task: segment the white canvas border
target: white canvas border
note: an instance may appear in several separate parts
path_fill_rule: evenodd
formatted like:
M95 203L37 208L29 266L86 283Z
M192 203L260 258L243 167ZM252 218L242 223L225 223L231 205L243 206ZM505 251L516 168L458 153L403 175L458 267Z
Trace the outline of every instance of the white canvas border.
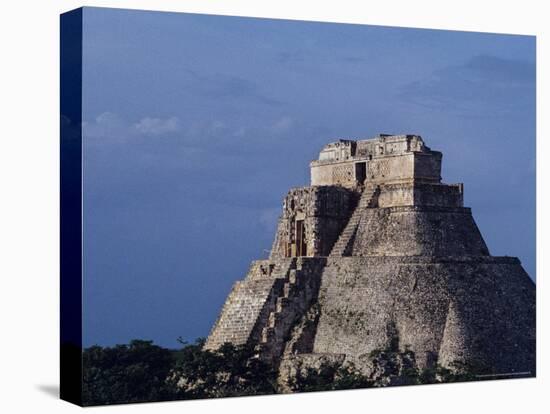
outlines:
M59 35L59 13L82 6L78 1L59 0L55 2L35 1L6 2L2 7L1 25L2 57L1 75L3 120L1 162L2 183L1 236L1 306L3 341L1 356L3 397L0 404L8 412L67 412L80 409L54 397L58 379L59 221L58 181ZM138 0L100 1L89 0L84 5L324 21L537 35L537 239L538 379L515 380L308 394L117 406L103 409L119 412L178 412L184 411L257 413L362 411L379 412L541 412L548 387L548 357L543 354L548 342L542 323L549 320L543 297L547 264L543 249L548 246L548 220L544 214L548 201L548 191L544 189L549 169L544 160L548 152L548 122L543 115L549 113L548 96L549 72L547 14L542 1L428 1L356 2L341 0L337 2L280 1L200 1Z

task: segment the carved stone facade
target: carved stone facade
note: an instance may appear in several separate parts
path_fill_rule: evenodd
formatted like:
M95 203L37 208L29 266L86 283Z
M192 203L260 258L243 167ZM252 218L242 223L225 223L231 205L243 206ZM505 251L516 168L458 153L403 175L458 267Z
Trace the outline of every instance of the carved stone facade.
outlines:
M418 135L381 136L368 140L341 140L323 147L318 160L311 162L311 186L292 189L286 196L269 260L254 262L244 280L236 282L206 343L206 349L215 349L225 342L255 344L259 356L279 367L282 378L307 366L316 367L324 360L352 364L368 371L368 355L375 350L386 349L392 342L415 353L419 369L437 364L451 367L454 362L482 362L488 374L533 376L535 372L535 286L516 258L491 256L469 208L463 206L463 185L441 183L441 153L429 149Z
M353 188L367 184L389 184L415 181L419 182L435 183L440 182L441 162L442 154L427 147L419 136L413 135L380 135L378 138L358 141L342 140L327 145L322 149L319 159L311 162L311 179L312 185L338 185Z
M317 186L292 189L286 197L283 203L283 212L279 222L277 232L271 253L270 258L305 256L311 257L320 256L328 256L333 245L347 222L352 210L355 206L358 194L343 187L329 186L321 187Z

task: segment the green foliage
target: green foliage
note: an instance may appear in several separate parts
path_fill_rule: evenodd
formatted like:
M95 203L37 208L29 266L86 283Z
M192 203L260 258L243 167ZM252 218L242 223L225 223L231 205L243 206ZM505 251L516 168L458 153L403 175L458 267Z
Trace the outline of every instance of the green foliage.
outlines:
M126 403L183 399L208 398L280 393L277 384L277 374L273 367L256 357L253 346L237 346L227 343L215 351L203 350L205 339L199 339L193 344L184 344L181 350L173 351L154 345L151 341L133 340L130 344L111 347L93 346L83 351L83 404L88 405ZM289 391L295 392L322 391L401 385L426 384L477 380L479 374L489 372L480 364L457 362L446 368L438 365L420 371L417 367L414 353L408 349L400 351L395 343L387 349L374 351L368 355L368 370L359 371L353 364L322 363L318 368L303 368L293 377L287 379Z
M118 345L114 347L93 346L83 351L83 405L95 405L184 399L266 394L276 393L276 374L270 366L254 356L253 347L225 344L216 351L203 350L204 339L199 339L193 344L184 346L181 350L175 352L155 345L150 341L133 340L129 345Z
M414 352L407 348L403 351L399 351L393 344L388 348L384 350L376 350L370 353L368 357L370 367L368 375L361 372L351 364L342 365L331 363L325 363L317 368L308 368L298 372L295 377L290 379L288 384L291 391L295 392L320 391L377 387L455 382L479 380L478 375L488 371L482 364L472 362L468 363L454 362L447 368L439 365L421 370L418 369Z
M400 351L395 343L392 342L389 348L384 350L377 350L372 352L369 356L372 367L369 378L372 382L372 386L377 387L392 385L409 385L418 384L418 371L414 352L406 347L404 351Z
M83 404L89 405L128 403L174 399L178 391L165 382L166 378L174 364L174 357L171 351L155 345L151 341L135 340L128 345L119 345L112 347L93 346L83 351Z
M229 343L224 344L217 351L202 350L203 342L199 342L194 345L190 345L182 349L178 356L178 360L172 374L171 382L181 389L186 398L200 398L223 397L249 395L270 394L277 392L276 381L276 374L270 365L255 357L254 350L251 346L235 346Z
M325 391L333 390L354 389L372 387L372 382L365 376L356 371L352 365L345 367L333 364L322 364L318 369L312 368L308 368L303 372L299 372L295 378L290 379L289 386L290 390L294 392L302 392Z

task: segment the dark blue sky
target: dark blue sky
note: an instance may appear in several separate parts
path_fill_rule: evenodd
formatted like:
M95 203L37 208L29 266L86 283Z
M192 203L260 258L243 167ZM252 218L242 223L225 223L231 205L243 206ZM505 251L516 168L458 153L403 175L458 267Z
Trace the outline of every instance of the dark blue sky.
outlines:
M410 133L421 134L429 147L443 152L443 181L465 183L465 204L470 207L492 254L518 256L531 277L535 279L535 37L168 13L85 8L83 58L84 184L84 345L125 343L134 338L152 339L163 346L176 347L178 336L190 340L207 335L233 282L245 276L251 260L265 257L271 245L282 198L290 187L309 185L309 164L324 144L339 138L368 138L380 133Z

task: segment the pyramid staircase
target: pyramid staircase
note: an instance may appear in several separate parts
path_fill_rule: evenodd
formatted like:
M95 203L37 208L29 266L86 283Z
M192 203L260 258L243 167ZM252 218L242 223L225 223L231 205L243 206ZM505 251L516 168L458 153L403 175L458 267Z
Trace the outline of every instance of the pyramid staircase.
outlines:
M275 300L283 289L284 283L288 278L289 270L296 268L296 258L277 262L265 261L256 261L252 263L245 280L238 281L234 284L230 293L224 304L221 312L212 329L205 345L205 349L215 350L225 342L230 342L236 345L247 344L259 322L265 324L265 320Z
M311 300L316 290L315 281L307 275L308 270L301 267L307 265L302 260L298 260L291 269L289 269L283 284L279 295L276 299L274 307L269 314L265 325L261 331L259 343L256 348L259 356L265 360L275 361L282 353L289 333L296 322L306 311L309 308Z
M374 207L375 202L380 190L378 186L371 188L365 188L362 193L357 206L354 211L345 227L331 251L330 256L336 257L349 256L351 252L350 251L358 229L364 209Z

